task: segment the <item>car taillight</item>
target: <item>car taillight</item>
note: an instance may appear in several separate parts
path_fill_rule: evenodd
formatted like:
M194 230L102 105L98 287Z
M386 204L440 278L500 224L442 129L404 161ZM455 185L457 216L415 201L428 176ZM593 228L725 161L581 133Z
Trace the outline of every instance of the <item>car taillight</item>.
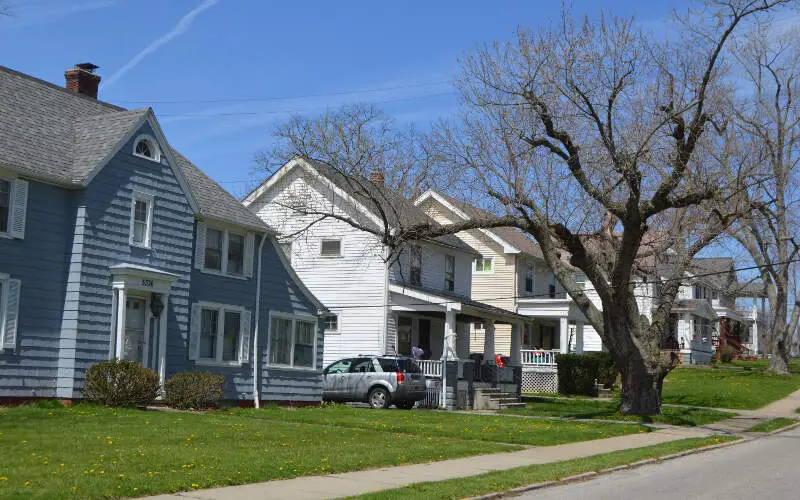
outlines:
M397 383L403 383L405 378L403 373L401 372L396 372L397 379Z

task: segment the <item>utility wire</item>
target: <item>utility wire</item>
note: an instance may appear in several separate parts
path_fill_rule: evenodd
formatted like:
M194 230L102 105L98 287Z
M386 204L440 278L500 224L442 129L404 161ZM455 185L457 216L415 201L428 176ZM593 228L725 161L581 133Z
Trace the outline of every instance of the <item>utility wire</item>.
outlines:
M460 303L465 300L487 304L489 302L503 300L534 298L551 298L551 293L545 293L507 296L503 297L485 298L479 299L452 297L452 299L440 301L425 301L405 303L404 306L427 305L444 305L456 303ZM673 281L677 281L682 283L686 281L690 282L694 281L698 278L727 274L731 271L719 271L715 272L700 273L684 278L676 278L661 280L653 280L633 281L623 284L626 286L635 285L658 284L662 284ZM365 305L326 305L327 308L339 310L352 309L383 308L387 308L392 306L379 304L377 305ZM734 272L752 270L778 265L796 263L800 262L800 258L763 265L758 265L736 268L732 270ZM414 286L406 288L436 295L442 291L423 289ZM637 297L648 298L659 298L656 296L648 295L637 295ZM564 292L567 296L561 300L566 300L570 297ZM397 286L405 286L399 283L396 283Z
M371 88L359 90L348 90L320 93L316 93L293 96L271 96L231 98L191 99L135 100L122 100L117 102L132 104L180 104L203 103L222 103L284 101L311 98L354 94L371 93L426 87L446 84L451 82L444 80L440 81L403 85Z

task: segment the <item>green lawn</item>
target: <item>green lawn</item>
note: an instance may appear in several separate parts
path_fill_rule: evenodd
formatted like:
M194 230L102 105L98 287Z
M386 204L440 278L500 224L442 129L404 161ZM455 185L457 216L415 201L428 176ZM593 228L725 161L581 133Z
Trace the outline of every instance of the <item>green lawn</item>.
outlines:
M0 498L93 498L109 496L134 496L331 473L521 449L520 445L495 443L487 447L486 440L506 443L553 444L646 431L642 426L545 422L498 416L478 416L425 411L375 410L340 407L217 411L201 414L156 412L77 405L70 408L13 407L0 410Z
M754 361L734 360L729 366L765 370L769 367L769 359L759 359ZM800 358L789 360L789 368L791 372L800 372ZM721 366L726 366L725 364L721 364Z
M658 445L616 452L554 463L523 467L470 477L437 482L428 482L412 484L403 488L388 490L357 497L366 500L392 500L424 498L430 500L464 498L502 491L527 485L557 480L574 475L628 464L650 458L654 458L736 439L735 437L720 436L716 437L682 439Z
M708 368L698 368L678 367L671 372L664 381L663 390L663 403L722 408L743 409L756 409L782 398L800 388L800 373L787 376L772 375L761 371L727 370Z
M619 420L649 423L661 423L673 425L692 426L707 424L733 417L736 414L711 410L695 408L662 407L663 415L649 417L630 415L622 415L619 411L619 401L582 400L580 399L562 399L527 397L525 400L527 407L518 409L508 409L505 413L523 415L561 417L565 417L585 419L596 419Z
M493 415L480 415L433 411L402 411L398 410L380 411L336 405L323 408L311 408L289 409L281 407L266 408L261 410L243 409L231 410L237 415L253 418L286 422L308 423L398 433L410 433L430 436L543 446L610 437L633 433L650 431L645 427L634 425L599 423L594 424L562 421L525 419Z
M750 432L761 432L765 433L774 431L793 424L797 423L797 420L785 418L775 418L756 425L747 430Z

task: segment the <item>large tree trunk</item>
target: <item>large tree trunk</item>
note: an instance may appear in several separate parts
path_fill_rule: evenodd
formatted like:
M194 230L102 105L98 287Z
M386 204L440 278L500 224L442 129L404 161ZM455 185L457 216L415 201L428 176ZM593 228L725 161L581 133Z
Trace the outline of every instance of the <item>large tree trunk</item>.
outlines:
M663 381L666 374L666 370L647 370L640 361L636 363L629 363L625 369L621 370L622 386L620 413L627 415L657 415L661 413L661 401Z
M788 327L786 320L788 309L786 294L779 290L776 296L771 328L771 334L769 337L769 346L770 360L769 371L775 373L785 375L789 375L789 370L788 366L790 353L790 345L788 337Z
M661 400L663 381L669 370L669 365L659 349L660 336L652 335L645 323L638 319L631 309L636 307L632 299L617 301L617 307L604 309L605 332L611 345L608 346L621 377L621 413L628 415L657 415L661 413Z

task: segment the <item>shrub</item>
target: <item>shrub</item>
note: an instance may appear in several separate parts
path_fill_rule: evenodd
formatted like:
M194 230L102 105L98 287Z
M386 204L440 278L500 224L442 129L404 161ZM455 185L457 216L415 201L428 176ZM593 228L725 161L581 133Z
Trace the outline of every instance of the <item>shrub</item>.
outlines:
M176 374L167 380L165 386L165 401L168 406L180 409L200 409L214 407L222 398L224 394L224 376L206 372L184 372Z
M606 352L593 352L585 354L560 354L557 358L559 393L564 394L587 395L596 395L595 380L600 386L613 387L617 378L617 372L610 354Z
M97 363L89 367L85 375L84 396L87 400L108 406L115 407L144 405L153 401L159 393L160 387L160 381L157 373L135 361L114 359L110 361Z
M735 348L731 346L727 345L722 347L719 353L719 360L723 363L731 363L737 354Z

